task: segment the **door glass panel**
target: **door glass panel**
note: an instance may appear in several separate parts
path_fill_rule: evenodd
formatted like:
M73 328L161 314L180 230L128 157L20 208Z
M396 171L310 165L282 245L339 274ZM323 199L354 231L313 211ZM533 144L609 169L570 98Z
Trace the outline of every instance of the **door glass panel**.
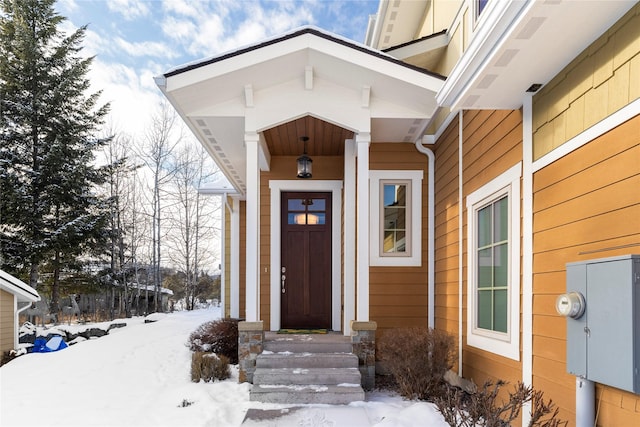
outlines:
M307 216L307 225L321 225L325 224L325 213L308 213Z
M325 211L326 207L326 204L324 199L308 199L307 209L310 211Z
M290 211L294 210L297 211L304 211L305 209L305 199L289 199L288 202L288 210Z

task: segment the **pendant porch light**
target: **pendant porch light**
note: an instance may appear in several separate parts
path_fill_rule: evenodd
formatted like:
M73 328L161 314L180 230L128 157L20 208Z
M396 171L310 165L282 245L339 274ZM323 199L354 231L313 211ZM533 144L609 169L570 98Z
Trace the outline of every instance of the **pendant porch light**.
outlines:
M304 145L303 152L301 156L297 158L297 177L305 179L312 177L312 159L307 156L307 143L309 139L306 135L300 138Z

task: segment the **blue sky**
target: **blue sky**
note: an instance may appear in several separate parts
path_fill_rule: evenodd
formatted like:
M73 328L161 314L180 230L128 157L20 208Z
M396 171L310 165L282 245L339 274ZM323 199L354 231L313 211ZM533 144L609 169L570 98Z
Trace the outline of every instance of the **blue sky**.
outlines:
M57 12L68 18L63 30L71 31L82 25L88 25L83 54L96 56L89 77L92 83L92 91L103 90L102 101L111 103L110 127L135 136L141 136L151 114L161 100L161 95L152 78L178 65L218 54L250 44L304 25L311 24L359 42L364 40L369 15L376 13L379 0L323 0L289 1L222 0L212 1L188 0L60 0L56 5Z

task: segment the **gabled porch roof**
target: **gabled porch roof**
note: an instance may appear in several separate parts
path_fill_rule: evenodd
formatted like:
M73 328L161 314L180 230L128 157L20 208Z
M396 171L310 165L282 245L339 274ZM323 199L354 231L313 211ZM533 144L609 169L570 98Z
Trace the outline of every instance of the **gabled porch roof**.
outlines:
M281 145L275 151L265 138L264 132L297 120L307 132L310 126L333 126L341 129L340 138L353 133L370 133L371 142L414 142L419 139L438 108L435 97L443 85L444 77L404 63L384 53L313 27L303 27L280 36L234 51L172 69L156 80L161 90L221 168L235 189L243 195L246 191L246 154L244 144L245 132L261 133L261 170L269 170L270 155L299 155L298 134L290 131L277 132ZM335 143L324 146L316 145L316 155L335 155Z

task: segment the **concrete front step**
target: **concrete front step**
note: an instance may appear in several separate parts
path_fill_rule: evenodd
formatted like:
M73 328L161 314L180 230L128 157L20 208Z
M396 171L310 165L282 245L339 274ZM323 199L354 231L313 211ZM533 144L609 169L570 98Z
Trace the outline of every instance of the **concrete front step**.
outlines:
M330 334L325 335L278 335L265 339L264 346L265 351L277 353L287 352L300 353L352 353L352 345L349 338L340 335Z
M260 385L254 384L251 391L250 400L268 403L295 404L348 404L355 401L360 401L364 400L364 391L359 384L323 385Z
M358 360L357 356L351 353L278 353L264 352L256 358L256 368L324 368L358 368Z
M321 404L344 404L364 400L364 392L361 386L361 376L358 366L358 357L352 353L352 346L350 338L337 334L318 334L304 335L300 334L282 335L266 332L263 347L265 351L256 358L256 369L253 375L253 384L250 395L250 400L271 403L296 404L316 403Z
M254 374L253 380L255 384L302 385L328 385L351 384L361 385L361 376L357 367L355 368L295 368L257 369Z

